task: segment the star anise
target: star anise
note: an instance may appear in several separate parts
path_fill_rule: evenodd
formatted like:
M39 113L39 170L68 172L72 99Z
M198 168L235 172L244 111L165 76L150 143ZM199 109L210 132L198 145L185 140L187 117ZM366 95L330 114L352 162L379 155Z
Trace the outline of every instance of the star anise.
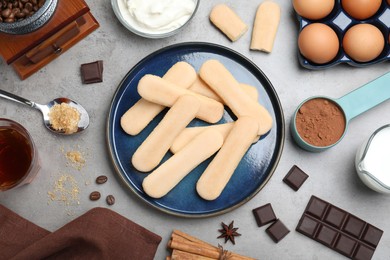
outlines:
M237 232L238 228L234 228L234 221L233 221L228 225L226 225L226 224L222 222L221 224L223 228L218 230L218 231L222 233L218 238L224 238L225 240L225 244L229 239L234 245L235 243L235 238L236 236L240 236L242 235Z

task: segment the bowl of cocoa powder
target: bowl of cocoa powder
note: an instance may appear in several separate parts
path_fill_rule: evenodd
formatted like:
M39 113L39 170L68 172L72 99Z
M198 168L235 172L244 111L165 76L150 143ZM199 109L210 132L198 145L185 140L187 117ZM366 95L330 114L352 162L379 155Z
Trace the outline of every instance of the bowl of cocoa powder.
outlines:
M58 0L0 0L0 32L17 35L30 33L42 27L46 22L50 20L55 11L57 4Z
M306 100L300 104L294 114L291 124L291 130L293 138L299 146L306 150L313 152L321 152L337 144L345 134L347 126L347 121L345 113L343 109L336 101L326 97L313 97Z

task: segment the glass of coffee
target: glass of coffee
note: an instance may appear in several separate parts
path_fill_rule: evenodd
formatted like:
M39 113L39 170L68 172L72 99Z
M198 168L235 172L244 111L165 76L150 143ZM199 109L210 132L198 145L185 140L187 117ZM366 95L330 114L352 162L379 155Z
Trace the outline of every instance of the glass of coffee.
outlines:
M23 126L16 122L5 118L0 118L0 192L8 190L31 182L36 175L40 168L38 153L37 149L29 133Z

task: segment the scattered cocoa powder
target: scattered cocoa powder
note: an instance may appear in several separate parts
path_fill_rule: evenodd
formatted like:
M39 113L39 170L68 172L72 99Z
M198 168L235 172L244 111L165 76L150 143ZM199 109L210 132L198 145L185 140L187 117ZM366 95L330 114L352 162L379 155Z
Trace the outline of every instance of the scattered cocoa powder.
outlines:
M312 145L322 147L331 145L337 142L343 135L346 125L345 116L337 104L329 100L322 98L315 98L304 103L299 110L296 117L296 127L299 134L306 142Z

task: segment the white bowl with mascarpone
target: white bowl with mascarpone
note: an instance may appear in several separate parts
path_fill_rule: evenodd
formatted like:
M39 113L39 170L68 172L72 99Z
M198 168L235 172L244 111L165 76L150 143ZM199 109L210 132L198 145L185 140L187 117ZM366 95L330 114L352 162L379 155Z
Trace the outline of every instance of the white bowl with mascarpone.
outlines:
M199 4L199 0L111 0L111 4L115 14L122 25L132 32L143 37L150 38L164 38L175 34L181 30L192 18L196 12Z

